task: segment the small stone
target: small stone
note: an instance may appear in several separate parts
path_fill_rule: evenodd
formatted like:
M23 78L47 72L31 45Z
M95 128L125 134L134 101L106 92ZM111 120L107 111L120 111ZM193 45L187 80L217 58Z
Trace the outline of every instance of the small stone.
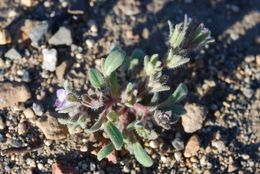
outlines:
M154 140L153 140L151 141L150 141L149 145L150 147L155 149L159 147L159 145L158 141Z
M56 163L58 162L52 164L52 174L76 174L77 172L68 164L64 165L60 163Z
M256 56L256 63L259 67L260 66L260 54Z
M85 42L88 48L89 49L93 48L94 44L95 43L93 39L87 39Z
M178 137L176 137L172 142L172 146L174 147L176 151L180 151L184 149L184 142Z
M0 130L3 130L6 126L4 121L2 117L0 115Z
M237 170L237 166L233 164L229 164L228 167L228 173L235 172L233 171Z
M38 116L42 116L44 111L44 110L43 106L39 103L33 103L33 106L32 106L34 113Z
M24 34L28 35L32 42L31 41L31 45L37 48L38 48L40 44L44 39L47 35L49 26L48 21L35 21L27 20L25 21L29 23L27 25L25 22L25 29L24 29L26 33ZM27 27L29 28L26 28Z
M241 157L245 160L247 160L251 157L247 154L242 154Z
M54 72L56 70L57 58L57 53L56 49L44 49L42 50L43 58L43 69L45 69L49 71Z
M36 5L34 4L38 1L32 0L21 0L21 4L27 7L32 7L34 5Z
M68 45L68 46L72 44L72 39L71 32L68 28L61 26L63 27L60 27L58 31L48 40L49 44L54 45Z
M58 140L65 139L67 137L68 131L66 126L62 125L59 124L56 118L50 115L50 113L47 113L47 120L38 120L36 121L36 125L43 133L45 135L46 139L53 140Z
M31 94L28 88L24 85L13 83L0 83L0 109L7 107L13 106L14 105L20 102L24 102L31 98Z
M35 121L37 117L36 116L32 109L30 108L28 108L24 110L23 113L25 117L26 118L31 121L31 120L34 121Z
M63 82L65 73L68 66L68 62L66 61L63 62L57 67L55 72L58 80L59 82Z
M167 162L167 158L165 156L161 156L160 161L161 159L162 163L166 163Z
M130 173L131 170L128 165L123 167L123 172L126 173Z
M20 140L14 139L12 140L10 145L13 147L18 148L22 147L22 142Z
M18 133L19 135L23 135L27 133L28 129L27 131L27 126L25 122L22 122L18 124Z
M251 55L245 57L245 61L246 63L250 63L254 61L255 60L255 56Z
M37 167L39 170L43 170L44 168L43 164L42 163L38 163L37 166Z
M184 129L184 131L188 133L192 133L200 129L201 129L203 122L205 118L206 114L207 113L205 108L196 104L187 104L186 103L185 108L187 112L186 114L185 114L181 117L182 121L182 125Z
M12 60L16 60L21 58L22 57L18 51L14 48L9 49L5 54L5 57L11 59Z
M197 135L193 135L188 141L185 148L184 153L184 157L189 158L195 155L198 151L200 149L199 138Z
M84 145L80 147L80 151L83 152L87 152L88 150L87 146L85 145Z
M0 28L0 45L5 45L11 43L11 38L9 32L7 30Z
M4 138L2 134L0 132L0 143L3 142Z
M45 140L44 143L46 146L50 146L52 143L52 141L50 140Z
M254 94L254 90L253 90L249 88L243 88L241 89L245 97L247 97L249 100Z
M106 173L102 170L99 170L94 173L96 174L104 174Z
M224 151L226 147L225 146L224 142L220 140L216 141L214 141L216 140L212 141L211 145L213 146L211 147L214 147L220 152Z
M177 161L181 161L182 155L182 153L180 152L176 152L175 151L174 156L176 160Z
M33 159L29 158L28 159L27 157L26 162L29 166L34 168L35 166L36 168L36 163Z
M90 169L91 171L95 171L96 167L96 166L92 161L90 164Z
M30 74L27 70L24 70L23 73L22 77L22 81L26 82L30 82L31 81Z

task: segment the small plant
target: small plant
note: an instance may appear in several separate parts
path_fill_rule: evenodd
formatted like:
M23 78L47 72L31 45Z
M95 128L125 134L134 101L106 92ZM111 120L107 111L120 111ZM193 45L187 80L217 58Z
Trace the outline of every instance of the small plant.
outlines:
M114 47L107 57L97 69L91 67L88 71L89 80L92 87L88 90L86 94L80 95L75 94L66 81L63 89L57 90L56 110L60 113L68 113L69 117L65 119L58 119L61 124L66 124L70 133L74 135L76 128L81 127L85 133L94 133L98 131L104 131L105 138L109 140L100 150L97 154L98 160L101 160L114 151L124 148L134 155L138 162L147 167L152 166L153 161L144 149L140 143L142 138L151 140L155 139L159 136L155 128L159 127L169 130L174 123L185 113L185 109L180 103L186 96L188 92L187 88L182 82L165 100L161 98L161 93L171 89L167 84L169 76L165 74L165 70L172 70L186 63L190 60L186 54L191 50L196 50L213 41L208 30L201 24L185 16L184 22L173 27L172 23L168 21L170 30L169 39L169 50L167 56L159 60L159 55L155 54L150 57L145 55L142 50L138 49L134 50L131 56L127 56L125 52L119 47Z

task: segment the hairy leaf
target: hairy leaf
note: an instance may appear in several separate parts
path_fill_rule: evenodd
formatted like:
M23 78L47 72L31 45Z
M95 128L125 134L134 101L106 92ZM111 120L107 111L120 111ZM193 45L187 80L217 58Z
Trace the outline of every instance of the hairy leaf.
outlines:
M160 108L169 108L174 104L179 102L185 98L187 96L188 90L185 84L181 83L181 85L180 83L174 92L167 100L160 104Z
M113 72L122 64L126 56L125 52L122 50L118 48L114 48L110 53L106 59L104 63L103 70L104 75L108 77Z
M134 151L134 155L138 162L142 164L143 166L147 167L151 167L153 164L153 162L151 158L143 148L139 142L137 142L133 144Z
M123 144L123 137L121 133L118 129L113 123L109 121L106 125L105 123L104 130L107 134L110 139L115 147L116 150L120 150L122 148Z
M93 68L90 68L88 72L89 79L91 84L93 87L98 89L101 88L101 87L104 83L104 79L99 71Z
M92 133L98 131L101 127L103 123L104 119L103 115L102 117L101 115L91 128L83 130L87 133Z
M98 152L97 157L99 161L100 161L106 157L108 155L113 152L114 148L114 146L111 142L110 144L108 144L105 146Z

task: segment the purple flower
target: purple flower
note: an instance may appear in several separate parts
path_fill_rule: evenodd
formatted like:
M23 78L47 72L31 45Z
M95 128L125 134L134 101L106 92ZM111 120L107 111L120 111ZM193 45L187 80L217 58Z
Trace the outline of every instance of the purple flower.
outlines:
M63 89L58 89L56 92L57 100L55 102L55 107L57 108L61 108L65 102L67 95L66 91Z

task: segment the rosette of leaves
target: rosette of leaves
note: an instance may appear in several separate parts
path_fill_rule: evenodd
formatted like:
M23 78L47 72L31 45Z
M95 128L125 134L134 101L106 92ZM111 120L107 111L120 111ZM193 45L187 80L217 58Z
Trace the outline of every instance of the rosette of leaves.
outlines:
M91 86L87 93L75 98L73 105L77 106L78 109L73 108L65 111L71 116L66 119L58 119L63 124L67 124L71 133L78 126L86 133L94 133L98 131L103 131L105 136L103 137L108 139L109 143L104 144L97 154L98 160L102 160L115 151L123 149L127 149L129 153L133 154L139 163L146 167L153 166L153 161L142 145L142 139L152 140L157 138L160 135L155 131L160 128L169 130L185 112L184 108L181 104L182 100L186 97L188 92L187 88L183 83L179 84L173 92L169 92L171 90L168 84L169 76L165 74L166 71L171 70L188 62L187 52L192 49L197 49L211 41L208 30L202 25L194 22L186 17L184 23L179 24L174 27L169 23L170 28L169 41L169 50L167 56L162 58L157 53L150 57L143 54L144 52L137 49L129 57L120 47L114 47L103 62L99 68L89 68L88 75ZM71 103L70 98L64 96L60 97L57 94L59 106L65 103ZM168 98L161 100L161 93L168 90ZM64 91L67 96L73 93ZM63 111L61 106L59 112ZM135 77L128 77L133 74Z

